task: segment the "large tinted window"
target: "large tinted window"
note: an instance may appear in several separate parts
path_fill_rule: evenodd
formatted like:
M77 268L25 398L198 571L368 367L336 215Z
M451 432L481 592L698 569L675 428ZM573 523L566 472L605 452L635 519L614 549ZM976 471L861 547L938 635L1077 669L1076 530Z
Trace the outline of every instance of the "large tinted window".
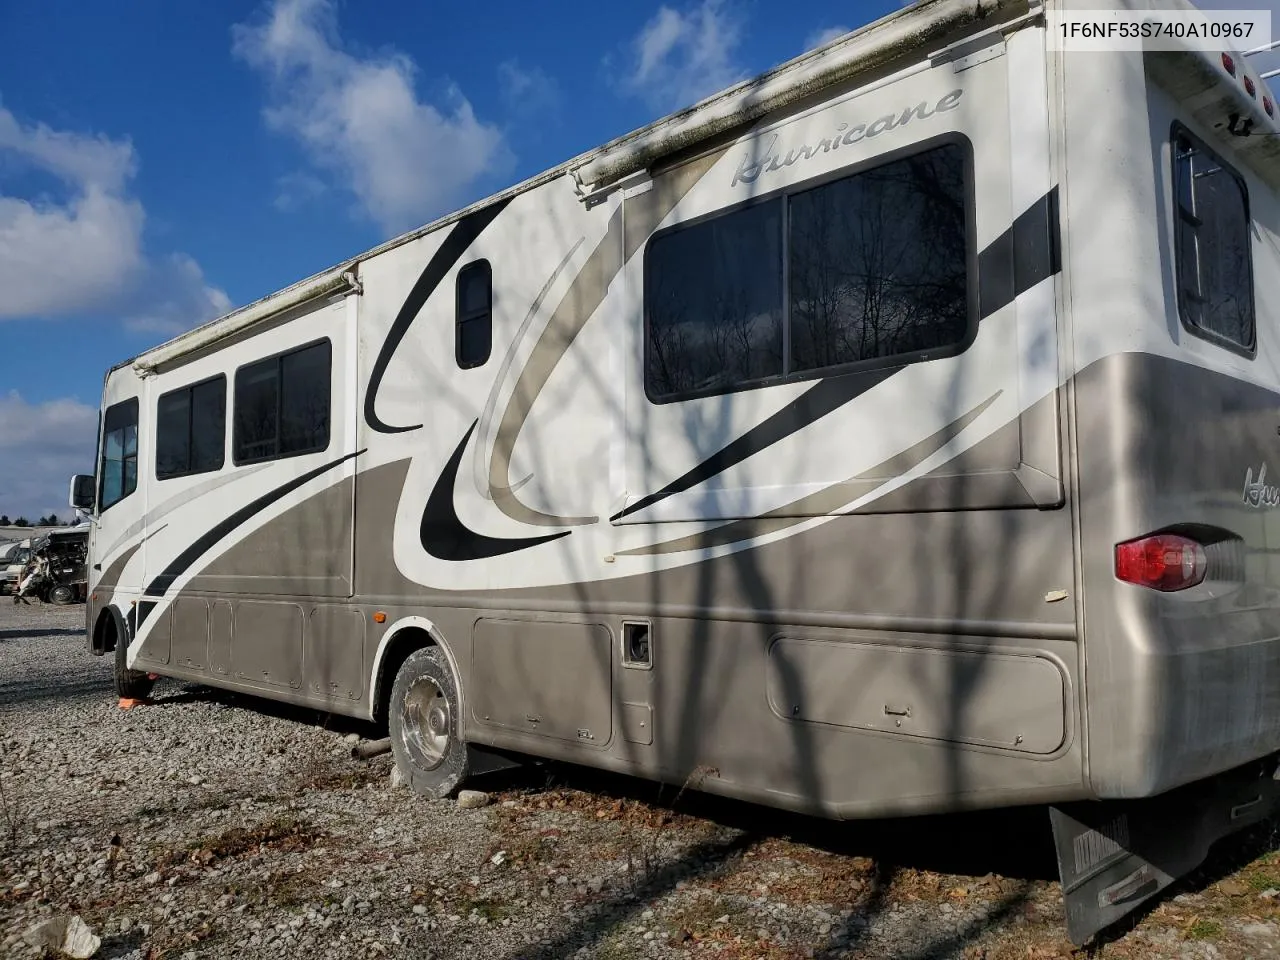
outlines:
M99 510L105 510L134 492L137 485L137 463L139 404L135 397L107 408L103 418L103 433L99 469Z
M969 154L965 145L947 144L809 189L781 195L653 238L646 253L646 389L651 399L665 401L814 376L859 364L927 355L962 345L970 328Z
M1256 341L1247 191L1243 180L1205 145L1182 129L1174 130L1174 166L1179 307L1184 321L1192 329L1245 351L1251 351Z
M226 377L220 376L210 380L163 394L157 404L156 437L156 477L161 479L219 470L224 464L225 429Z
M811 370L951 346L965 339L968 321L965 163L961 147L950 145L789 197L790 328L793 371Z
M233 448L234 461L239 464L321 451L327 448L329 440L331 387L331 350L329 340L320 342L240 368L235 377Z
M646 259L648 390L655 397L712 392L783 375L782 203L770 202L742 209L695 226L658 236L651 244Z

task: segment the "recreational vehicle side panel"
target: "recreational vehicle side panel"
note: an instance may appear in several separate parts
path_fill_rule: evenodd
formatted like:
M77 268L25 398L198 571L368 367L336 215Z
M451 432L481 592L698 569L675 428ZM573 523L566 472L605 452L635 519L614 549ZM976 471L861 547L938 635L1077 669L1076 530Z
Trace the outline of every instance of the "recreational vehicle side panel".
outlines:
M435 643L457 686L460 739L683 782L698 769L716 770L704 789L837 816L876 816L1083 796L1077 632L1071 526L1061 465L1055 308L1057 218L1043 80L1041 32L992 33L982 58L925 57L918 49L865 82L797 101L753 126L585 201L567 175L473 208L449 223L368 257L344 301L308 305L157 369L156 391L194 390L221 368L228 377L230 478L155 527L138 641L172 631L174 598L210 601L207 665L167 663L166 672L366 716L378 715L413 643ZM333 446L273 460L238 454L241 370L280 377L285 356L330 343ZM355 545L350 585L292 583L285 549L307 553L311 535ZM768 310L742 309L733 292L755 278L768 286ZM716 259L758 250L729 271Z
M1275 243L1280 211L1275 193L1233 149L1224 128L1204 128L1151 76L1141 54L1063 58L1067 79L1067 139L1071 173L1065 187L1077 371L1074 382L1080 475L1090 780L1100 797L1149 796L1258 758L1280 747L1280 570L1269 555L1277 530L1262 471L1274 454L1280 429L1279 252ZM1118 546L1154 536L1181 538L1166 542L1188 564L1185 582L1137 584L1123 558L1137 548ZM1230 281L1230 317L1188 311L1190 271L1211 270ZM1197 235L1195 260L1188 259L1184 209L1204 203L1200 219L1222 233Z
M681 782L700 767L717 771L702 788L836 816L871 816L1082 795L1074 608L1070 515L1060 504L1051 188L1043 85L1023 85L1011 110L1010 75L1044 68L1041 33L1023 49L962 70L951 63L915 66L855 94L805 104L722 148L714 147L586 206L560 181L462 218L443 239L431 235L363 264L362 445L369 449L357 487L357 600L387 615L368 635L366 659L384 665L400 628L422 631L446 649L460 686L462 735L471 742L585 762ZM964 346L883 366L656 402L646 383L648 255L664 235L852 174L913 159L944 143L975 153L956 221L970 249L974 331ZM492 279L492 352L487 362L462 368L455 357L456 290L468 265L484 259ZM505 638L551 653L557 624L592 638L572 668L521 670L525 657L492 655L489 621L502 621ZM781 149L769 189L732 185L745 157ZM829 652L828 670L794 669L777 651L799 645ZM613 690L613 716L606 724L581 700L588 691ZM843 125L850 143L799 157L795 144L818 143ZM644 627L652 662L629 662L628 630ZM847 715L823 712L829 681L846 690ZM1047 486L1016 472L1033 454ZM842 397L825 408L806 393ZM942 677L939 662L964 665Z

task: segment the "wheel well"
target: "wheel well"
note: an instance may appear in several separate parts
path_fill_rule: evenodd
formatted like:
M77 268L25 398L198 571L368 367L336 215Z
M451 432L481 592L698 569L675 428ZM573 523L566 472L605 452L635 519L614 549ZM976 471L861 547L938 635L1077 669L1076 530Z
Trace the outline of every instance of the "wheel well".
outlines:
M387 723L387 712L392 688L397 673L409 656L417 650L438 645L434 637L424 628L415 626L407 626L398 631L385 649L375 682L374 697L374 721L378 726L385 727Z
M96 652L107 653L114 651L118 638L116 618L109 606L100 613L94 628L93 641L93 647Z

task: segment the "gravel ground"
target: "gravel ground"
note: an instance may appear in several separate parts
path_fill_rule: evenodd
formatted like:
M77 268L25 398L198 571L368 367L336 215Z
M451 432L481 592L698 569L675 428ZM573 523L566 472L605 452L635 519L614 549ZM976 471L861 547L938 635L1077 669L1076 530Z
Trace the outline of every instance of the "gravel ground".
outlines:
M426 802L393 785L389 757L353 762L351 744L379 732L358 724L190 684L160 683L153 704L121 712L111 692L110 660L85 653L80 608L0 605L0 954L21 959L41 956L22 936L42 920L78 915L102 940L99 957L401 958L748 957L984 958L1070 956L1044 811L842 826L562 766L530 767L477 782L493 801L481 809L462 809L453 801ZM1108 957L1231 960L1280 956L1280 854L1269 828L1226 842L1205 868L1092 953Z

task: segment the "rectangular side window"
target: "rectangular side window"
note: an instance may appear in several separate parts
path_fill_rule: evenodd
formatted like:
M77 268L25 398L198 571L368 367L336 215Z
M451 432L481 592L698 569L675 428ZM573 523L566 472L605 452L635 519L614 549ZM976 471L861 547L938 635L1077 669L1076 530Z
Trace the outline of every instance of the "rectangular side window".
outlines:
M137 397L109 406L104 414L102 445L99 467L99 510L104 511L135 491L137 484L137 461L139 406Z
M485 260L478 260L463 267L457 275L456 289L455 338L455 358L459 368L466 369L482 366L490 356L492 344L492 276L490 264Z
M961 147L951 144L791 196L789 241L792 370L818 371L876 359L924 352L959 344L965 339L968 323L965 163Z
M648 325L646 333L646 388L652 397L665 399L721 391L780 378L784 372L782 236L783 206L781 198L732 212L684 230L676 230L653 239L646 258Z
M225 427L226 377L220 375L209 380L162 394L157 403L156 432L156 476L159 480L219 470L223 467L225 456Z
M324 451L329 446L331 389L331 346L328 339L239 368L235 374L233 459L236 465Z
M962 349L972 330L971 154L967 143L947 143L806 189L797 189L656 235L650 242L645 257L645 387L650 400L659 403L838 373L867 366L925 358Z
M1242 178L1202 142L1178 125L1173 134L1175 233L1179 312L1189 330L1239 352L1252 354L1255 346L1255 321L1247 188Z

